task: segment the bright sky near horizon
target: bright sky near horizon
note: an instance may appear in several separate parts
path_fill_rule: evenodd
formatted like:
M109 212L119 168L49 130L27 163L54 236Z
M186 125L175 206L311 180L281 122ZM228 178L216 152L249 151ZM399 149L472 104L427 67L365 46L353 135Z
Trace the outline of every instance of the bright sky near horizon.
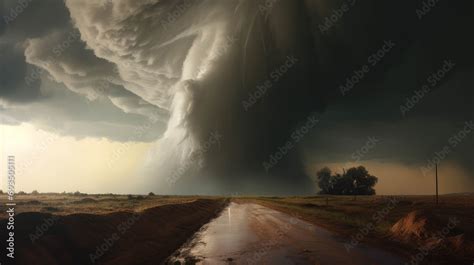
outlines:
M0 125L0 135L2 147L0 157L4 164L8 155L15 155L17 171L16 178L16 191L30 192L36 190L43 192L70 192L79 191L89 193L145 193L150 192L134 186L134 182L140 182L140 173L149 150L153 145L149 143L124 143L89 137L80 139L68 136L63 136L37 129L27 123L18 126ZM379 182L376 187L377 194L431 194L434 190L434 174L424 176L419 167L388 162L370 161L362 161L361 164L367 167L371 173L379 177ZM440 193L452 193L469 191L464 188L473 184L460 166L453 162L446 161L439 169L440 183ZM337 163L328 163L324 165L314 164L308 161L306 169L309 174L313 173L325 165L338 172L345 168L359 165L354 163L343 164ZM6 170L3 166L1 182L1 189L6 191Z
M71 192L78 191L90 193L104 193L108 192L119 193L130 193L134 183L129 180L139 181L138 170L143 164L144 159L151 144L147 143L122 143L105 139L89 138L78 139L70 136L63 136L37 129L26 123L16 126L0 125L0 135L2 147L1 152L1 162L6 165L6 157L14 154L16 162L16 191L30 192L36 190L43 192ZM2 169L1 189L6 191L6 171Z

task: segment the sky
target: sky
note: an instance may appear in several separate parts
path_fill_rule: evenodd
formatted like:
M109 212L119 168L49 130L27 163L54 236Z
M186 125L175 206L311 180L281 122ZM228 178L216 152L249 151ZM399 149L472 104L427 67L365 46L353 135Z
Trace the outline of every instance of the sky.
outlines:
M422 1L403 3L381 3L375 0L365 1L286 0L268 1L234 0L118 1L52 0L1 0L0 6L0 102L1 161L5 164L7 155L15 155L17 163L17 190L52 192L125 193L196 194L255 194L270 195L315 194L314 177L318 169L327 166L338 172L352 166L363 165L380 180L376 187L377 194L431 194L434 189L434 162L439 162L441 193L474 192L474 163L472 152L474 145L473 41L467 25L472 25L472 3L451 3L442 0L430 7ZM6 190L4 169L0 188Z
M91 193L98 193L113 192L127 194L130 185L123 185L133 181L133 176L137 174L137 170L151 145L144 143L135 143L128 145L124 145L120 142L112 141L105 139L89 138L77 139L67 136L62 136L46 131L38 130L33 126L25 123L18 126L2 125L2 133L2 159L6 161L5 155L15 155L16 165L16 181L17 189L30 192L34 190L46 192L60 192L65 191L69 192L80 191Z

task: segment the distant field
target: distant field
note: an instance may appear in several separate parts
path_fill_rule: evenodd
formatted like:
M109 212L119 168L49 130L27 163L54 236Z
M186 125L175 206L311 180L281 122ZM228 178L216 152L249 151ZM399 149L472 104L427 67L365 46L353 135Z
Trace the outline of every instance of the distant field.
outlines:
M432 248L425 256L420 264L467 264L471 264L474 259L474 195L445 195L441 197L438 207L433 196L357 196L354 201L354 196L323 196L301 197L248 197L235 199L239 202L255 202L271 208L279 210L339 233L348 237L348 243L355 242L364 242L383 246L388 249L394 250L407 257L418 254L420 247ZM447 229L451 220L457 220L455 227ZM434 239L433 235L441 235ZM393 226L398 222L398 226Z
M118 211L140 211L152 207L169 204L176 204L190 202L199 198L195 196L156 196L134 195L78 195L78 196L66 194L45 194L33 195L29 194L27 195L15 195L16 209L16 213L31 212L51 213L57 215L67 215L77 213L106 214ZM6 202L6 194L0 195L0 202L3 206ZM5 218L6 214L3 210L0 214L0 218Z

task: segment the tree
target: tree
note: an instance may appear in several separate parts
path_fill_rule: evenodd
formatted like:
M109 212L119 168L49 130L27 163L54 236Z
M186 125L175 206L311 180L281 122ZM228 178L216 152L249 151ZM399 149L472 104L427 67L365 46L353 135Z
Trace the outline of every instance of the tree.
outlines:
M320 188L320 194L345 195L375 195L375 190L373 187L377 184L378 178L374 176L369 174L368 170L362 166L351 168L342 174L337 174L333 175L330 169L326 167L322 169L317 172L318 184Z
M318 184L321 190L320 193L323 194L329 194L331 185L330 181L332 172L331 171L328 167L324 167L319 171L317 172Z
M352 191L352 195L374 195L375 193L374 187L378 181L378 178L369 174L368 170L364 166L360 166L356 168L350 168L346 173L347 177L354 183L354 187Z
M39 192L36 190L34 190L30 193L33 195L39 195Z
M150 196L154 196L156 195L152 192L151 192L147 195Z

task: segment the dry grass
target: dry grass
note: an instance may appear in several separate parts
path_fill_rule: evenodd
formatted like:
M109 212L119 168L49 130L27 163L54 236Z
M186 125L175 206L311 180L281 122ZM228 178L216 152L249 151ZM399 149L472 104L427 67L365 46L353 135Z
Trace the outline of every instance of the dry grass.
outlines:
M330 196L294 197L249 197L236 199L239 201L252 201L296 216L351 238L359 233L363 227L370 223L374 224L374 229L370 230L368 235L364 236L362 242L379 245L408 257L416 254L422 242L418 240L409 240L401 243L390 230L399 220L414 212L422 213L424 218L428 220L427 233L430 234L440 232L449 222L450 218L456 217L460 222L449 233L448 237L462 236L464 246L471 246L474 239L474 195L445 195L440 197L440 202L437 206L433 196L399 196L395 197L381 196L358 196L355 201L353 196ZM458 252L444 247L439 250L431 252L429 256L425 257L422 264L454 264L453 261L460 262L471 262L474 257L474 251L469 249ZM373 218L378 215L384 218Z
M78 196L66 194L40 194L38 195L15 195L15 201L17 205L15 209L17 214L27 212L31 212L52 213L56 215L66 215L78 213L105 214L112 213L118 211L142 211L149 208L163 205L184 203L193 201L199 198L205 198L207 197L187 196L163 196L127 195L80 195ZM6 202L6 195L0 195L0 204L4 205ZM6 214L3 210L0 214L0 219L5 218Z

